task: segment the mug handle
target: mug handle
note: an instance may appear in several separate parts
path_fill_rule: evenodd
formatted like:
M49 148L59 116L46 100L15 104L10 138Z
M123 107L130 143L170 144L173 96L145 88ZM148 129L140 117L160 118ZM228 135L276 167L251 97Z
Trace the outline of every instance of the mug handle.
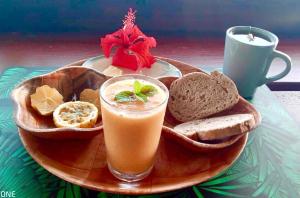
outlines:
M269 60L270 60L270 65L275 58L279 58L283 60L286 64L286 66L284 70L280 73L269 78L265 77L260 84L261 85L271 82L275 81L282 78L288 74L290 72L291 68L291 58L286 54L282 52L275 50L274 50ZM267 75L267 71L266 74L264 75Z

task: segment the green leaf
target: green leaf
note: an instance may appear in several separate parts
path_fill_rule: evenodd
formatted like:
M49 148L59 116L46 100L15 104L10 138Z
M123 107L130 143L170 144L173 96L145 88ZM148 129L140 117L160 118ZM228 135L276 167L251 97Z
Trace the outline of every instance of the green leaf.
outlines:
M133 84L134 92L128 91L123 91L117 94L114 99L118 102L130 102L138 100L139 101L143 102L147 102L148 100L147 96L153 96L157 91L157 90L154 86L150 85L144 85L140 82L137 80L135 80Z
M77 198L81 198L80 186L74 185L75 184L72 185L73 189L74 197Z
M145 102L147 102L148 101L147 96L141 93L135 93L136 98L140 101Z
M63 189L59 190L57 194L57 198L64 198L65 191L64 187Z
M107 198L107 194L104 192L100 192L99 194L98 192L97 198Z
M140 91L141 93L147 96L153 96L156 92L157 94L157 90L154 86L150 85L146 85L142 86L142 87Z
M223 184L237 179L246 176L251 173L254 169L255 168L252 168L248 170L243 172L239 172L235 174L229 175L222 177L214 179L204 183L200 184L199 187L210 186L219 184Z
M194 186L192 187L194 192L198 198L204 198L204 197L201 192L197 189L198 188Z
M252 182L254 183L239 184L233 185L217 186L211 186L210 188L214 189L225 190L235 190L244 188L248 188L255 185L257 183Z
M123 91L119 93L115 96L114 100L118 102L129 102L137 100L135 98L135 97L134 93L130 91Z
M74 198L74 197L71 184L69 183L67 183L66 192L66 197L70 198Z
M1 76L0 77L0 98L10 97L9 96L9 95L14 86L19 82L23 80L24 80L24 76L26 76L28 72L29 71L25 68L11 68L6 70L5 70Z
M141 92L142 84L137 80L135 80L133 85L134 87L134 93L136 94Z
M221 195L231 197L245 197L245 196L238 194L233 193L220 190L208 188L202 188L205 189L207 191L215 193Z
M279 179L277 179L272 186L269 193L269 197L274 197L280 189L281 188L279 188L282 181Z

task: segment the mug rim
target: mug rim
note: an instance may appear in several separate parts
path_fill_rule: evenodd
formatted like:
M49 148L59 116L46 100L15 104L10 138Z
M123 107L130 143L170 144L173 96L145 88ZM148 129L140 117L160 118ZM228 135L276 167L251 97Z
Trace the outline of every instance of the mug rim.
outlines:
M267 30L256 27L250 26L235 26L228 28L226 32L226 36L227 36L232 39L241 43L249 46L260 47L266 47L275 46L277 45L279 40L277 36L273 33ZM269 41L271 43L268 45L253 45L249 44L239 41L233 36L234 34L230 32L236 31L237 30L244 31L251 30L251 32L257 33L267 37L263 39L265 39ZM266 39L267 38L269 39Z

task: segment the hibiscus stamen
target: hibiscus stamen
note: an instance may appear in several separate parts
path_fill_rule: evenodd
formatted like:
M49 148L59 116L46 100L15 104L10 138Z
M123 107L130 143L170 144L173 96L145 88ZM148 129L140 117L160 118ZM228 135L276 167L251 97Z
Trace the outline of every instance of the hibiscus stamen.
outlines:
M133 27L135 23L135 17L136 19L135 15L136 11L137 10L133 11L132 8L130 8L127 14L128 15L125 15L123 22L124 28L123 26L124 30L126 27Z

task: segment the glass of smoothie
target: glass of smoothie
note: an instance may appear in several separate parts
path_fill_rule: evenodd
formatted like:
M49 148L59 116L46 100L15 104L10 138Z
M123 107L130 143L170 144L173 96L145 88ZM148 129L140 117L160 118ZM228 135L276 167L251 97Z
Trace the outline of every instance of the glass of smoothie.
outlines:
M116 177L121 180L129 182L137 181L142 179L149 175L153 167L156 152L159 144L169 93L164 84L157 80L147 76L139 75L124 75L107 80L101 87L100 92L101 108L104 131L104 136L107 153L107 161L110 172Z

